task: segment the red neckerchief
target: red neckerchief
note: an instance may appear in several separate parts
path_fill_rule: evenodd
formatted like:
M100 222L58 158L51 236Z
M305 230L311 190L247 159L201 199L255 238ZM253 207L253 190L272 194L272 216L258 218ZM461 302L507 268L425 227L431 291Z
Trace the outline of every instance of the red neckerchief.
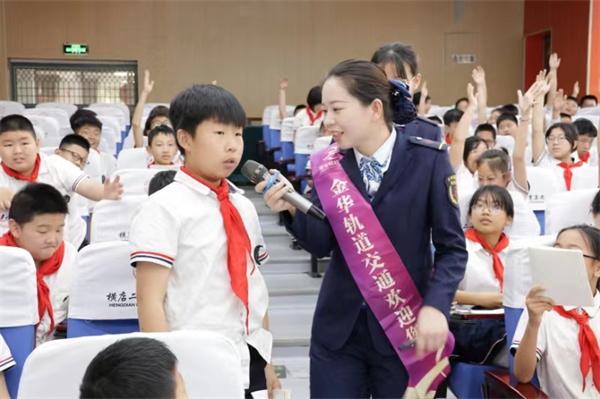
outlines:
M2 161L0 164L5 173L9 176L19 180L31 182L35 182L38 177L41 160L39 153L36 158L32 172L29 176L23 175L13 169L9 167Z
M445 138L445 142L447 145L451 145L452 141L452 139L450 135L451 134L447 134Z
M594 385L597 391L600 392L600 349L595 335L589 324L589 316L584 310L580 313L575 309L568 311L561 306L556 306L552 309L563 317L575 320L579 326L578 340L581 352L580 363L580 370L582 375L583 383L582 393L586 389L586 378L591 368Z
M247 262L247 257L251 252L251 243L243 221L237 209L232 203L229 198L229 186L226 179L222 179L220 185L216 187L203 179L193 175L184 165L181 170L195 180L211 189L216 194L220 204L220 209L227 238L227 251L228 269L230 277L232 290L245 306L247 313L245 324L248 331L248 318L249 314L248 297Z
M591 154L588 150L588 152L584 152L584 153L579 155L579 159L585 163L589 163L588 162L590 158Z
M470 228L465 231L465 237L473 242L479 243L488 253L492 255L493 259L493 270L496 277L499 283L501 290L503 289L503 283L504 267L501 259L499 253L505 249L509 244L509 240L507 234L502 233L498 242L495 247L491 247L491 245L479 235L475 229Z
M48 334L54 330L55 325L54 323L53 310L49 288L45 282L43 277L56 273L59 269L63 261L65 249L64 240L56 250L51 257L42 262L36 271L38 308L38 312L40 323L46 311L48 313L50 320L50 327ZM0 246L18 247L18 246L11 233L7 231L0 239Z
M567 191L571 190L572 179L573 175L572 168L580 167L583 165L583 161L580 160L580 161L572 163L562 162L559 163L558 166L564 169L563 174L563 176L565 183Z
M311 108L307 104L306 111L309 118L310 124L312 127L317 119L318 120L323 115L323 111L319 111L316 115L312 112Z

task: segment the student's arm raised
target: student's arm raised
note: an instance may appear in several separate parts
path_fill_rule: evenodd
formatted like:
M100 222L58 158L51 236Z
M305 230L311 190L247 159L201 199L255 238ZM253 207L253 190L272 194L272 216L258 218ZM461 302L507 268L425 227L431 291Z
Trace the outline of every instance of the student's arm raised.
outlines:
M136 286L138 315L141 332L166 332L170 331L165 312L164 303L169 277L170 269L161 265L156 264L149 262L138 262L136 266Z
M554 99L556 95L558 85L557 82L557 71L560 65L561 61L558 57L557 53L552 53L549 58L549 71L548 78L550 87L547 100L547 104L551 106L554 102Z
M465 141L468 135L470 126L477 106L477 100L474 91L473 85L470 82L467 86L467 94L469 99L469 103L457 125L454 135L452 139L452 144L449 151L450 162L454 171L457 171L463 162L463 156Z
M477 92L478 112L478 124L486 123L487 119L487 100L488 96L487 91L487 86L485 76L485 71L481 66L477 66L472 72L472 78L476 85Z
M78 184L75 190L76 192L86 198L94 201L107 200L118 200L122 197L123 189L119 176L118 176L111 180L110 178L106 178L103 184L97 182L91 179L85 179Z
M553 301L549 298L541 295L545 289L538 286L531 289L527 296L526 301L528 316L528 320L526 328L517 350L515 357L514 370L515 377L521 382L525 383L531 381L535 372L537 361L538 334L544 312L551 310L554 305Z
M135 108L132 119L132 126L134 138L134 147L139 148L144 146L143 135L142 117L143 117L144 106L149 96L153 89L154 81L150 81L150 74L148 70L144 70L144 86L142 91L138 102Z
M539 82L539 88L542 89L538 94L537 98L534 102L532 120L532 162L538 162L545 150L544 124L545 118L543 99L544 95L550 90L550 86L546 79L545 71L541 71L538 75L537 81Z
M287 117L286 91L288 87L288 82L287 78L285 78L281 80L279 87L280 87L279 94L279 111L280 117L282 120Z

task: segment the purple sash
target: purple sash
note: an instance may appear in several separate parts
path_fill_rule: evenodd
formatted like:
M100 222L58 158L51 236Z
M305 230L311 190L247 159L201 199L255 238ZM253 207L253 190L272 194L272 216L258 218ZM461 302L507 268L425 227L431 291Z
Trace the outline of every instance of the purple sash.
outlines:
M437 387L447 376L450 370L449 358L454 346L454 336L450 333L444 347L419 359L416 354L414 345L408 345L416 336L416 324L418 313L422 304L422 298L403 262L374 213L370 204L353 184L340 164L341 156L335 143L327 148L312 155L311 160L314 183L319 194L323 207L350 271L365 301L377 318L387 337L409 373L409 385L404 397L419 398L432 397Z

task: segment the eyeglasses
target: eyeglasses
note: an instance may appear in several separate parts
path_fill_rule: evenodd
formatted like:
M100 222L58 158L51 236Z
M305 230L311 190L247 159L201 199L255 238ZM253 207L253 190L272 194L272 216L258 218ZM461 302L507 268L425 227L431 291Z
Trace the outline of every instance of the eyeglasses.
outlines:
M82 157L77 153L73 151L63 148L62 148L59 150L67 153L70 154L73 159L73 161L77 164L81 166L85 165L87 162L87 157L84 158Z
M558 142L558 143L562 142L567 141L567 138L564 136L550 136L546 138L546 142Z
M483 212L485 208L486 209L491 213L497 213L503 210L503 207L496 203L492 203L490 204L482 202L477 202L479 203L474 204L472 208L473 210L479 212Z

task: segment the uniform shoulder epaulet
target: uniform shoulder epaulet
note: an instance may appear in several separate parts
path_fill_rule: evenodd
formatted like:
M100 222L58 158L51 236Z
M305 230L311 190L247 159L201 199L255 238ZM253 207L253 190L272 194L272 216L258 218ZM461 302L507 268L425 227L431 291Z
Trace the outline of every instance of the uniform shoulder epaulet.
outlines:
M410 143L417 145L423 146L429 148L440 151L446 151L448 146L444 142L436 141L416 136L410 136L408 139Z
M429 119L419 116L417 116L416 120L418 120L420 122L428 124L432 126L439 127L439 125L433 121Z

